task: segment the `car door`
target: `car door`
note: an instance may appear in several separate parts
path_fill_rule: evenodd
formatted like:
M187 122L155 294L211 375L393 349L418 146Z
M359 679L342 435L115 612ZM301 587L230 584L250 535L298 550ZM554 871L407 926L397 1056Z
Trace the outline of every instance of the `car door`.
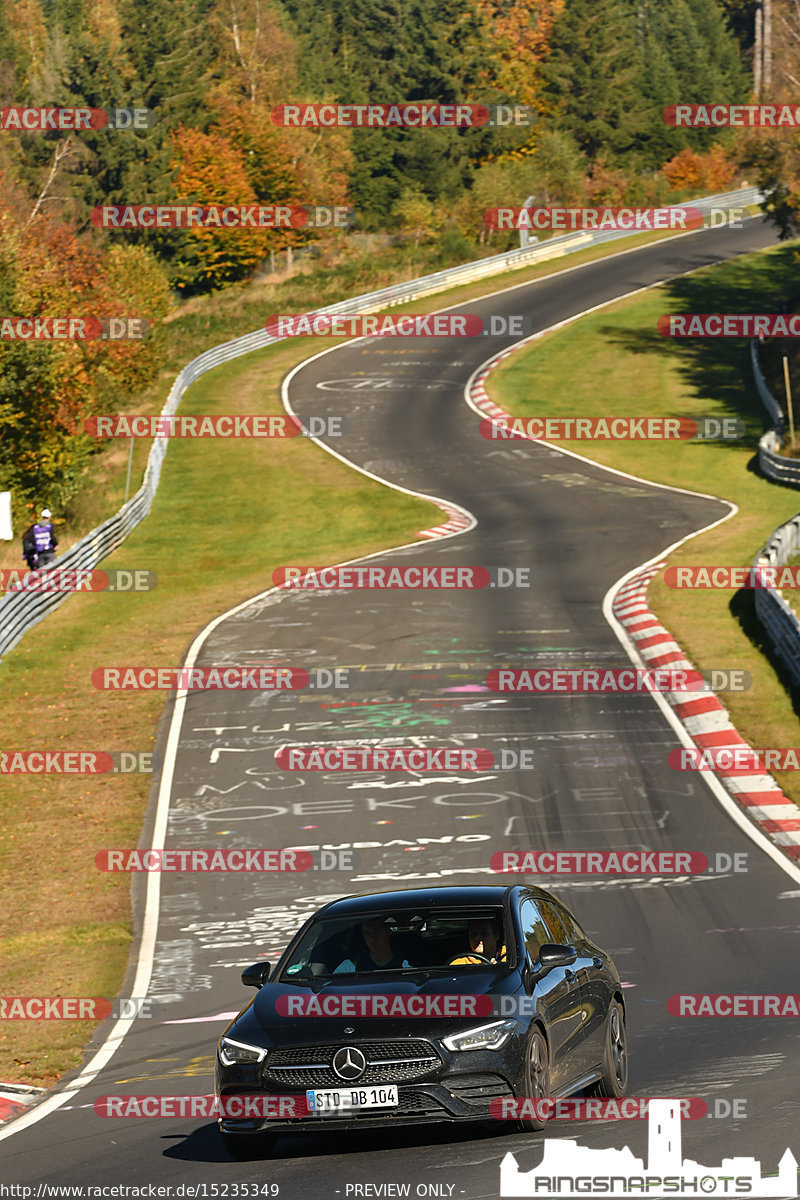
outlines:
M564 906L556 902L553 906L566 930L569 941L579 949L580 954L574 968L581 984L582 1001L586 1015L586 1046L589 1069L599 1066L602 1062L605 1046L607 1013L612 996L611 983L602 958L574 917Z
M571 1080L575 1079L587 1071L585 1049L585 1025L580 986L573 967L554 967L537 980L533 994L543 1004L550 1047L550 1090L553 1095L560 1095ZM564 932L562 928L555 937L552 929L546 922L536 902L529 898L522 901L520 917L527 958L530 965L536 969L540 946L549 943L564 943Z

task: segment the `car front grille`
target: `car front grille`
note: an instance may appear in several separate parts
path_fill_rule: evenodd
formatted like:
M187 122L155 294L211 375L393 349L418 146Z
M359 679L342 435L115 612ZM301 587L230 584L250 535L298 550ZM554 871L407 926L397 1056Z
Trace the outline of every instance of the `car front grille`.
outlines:
M422 1078L442 1063L431 1044L420 1039L409 1039L405 1041L357 1042L367 1061L364 1074L352 1082L359 1085L400 1082ZM278 1083L285 1086L322 1088L343 1086L343 1081L333 1070L331 1063L335 1052L348 1042L340 1042L336 1044L273 1049L268 1055L262 1074L263 1084Z

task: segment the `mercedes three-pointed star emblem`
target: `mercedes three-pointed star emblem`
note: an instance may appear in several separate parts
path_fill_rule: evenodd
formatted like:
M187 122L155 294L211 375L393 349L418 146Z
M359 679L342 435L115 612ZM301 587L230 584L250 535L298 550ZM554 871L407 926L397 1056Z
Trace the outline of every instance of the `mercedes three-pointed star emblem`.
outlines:
M350 1046L345 1046L336 1051L332 1061L332 1067L336 1075L344 1081L354 1081L362 1076L366 1068L366 1058L360 1049Z

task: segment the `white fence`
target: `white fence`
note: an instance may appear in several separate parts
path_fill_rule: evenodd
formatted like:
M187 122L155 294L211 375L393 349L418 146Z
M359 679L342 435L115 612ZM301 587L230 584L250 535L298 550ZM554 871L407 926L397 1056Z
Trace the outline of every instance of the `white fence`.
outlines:
M627 231L606 230L601 232L577 232L440 271L316 310L320 314L366 313L405 303L463 284L566 255L587 247L631 236ZM154 439L141 488L118 512L76 543L57 560L62 569L92 569L122 544L130 533L149 512L158 484L169 439ZM18 592L7 594L0 604L0 657L14 647L26 632L67 599L70 592ZM260 329L208 350L191 361L175 378L161 414L167 416L174 414L188 386L206 372L221 364L280 340ZM760 203L763 197L758 189L753 187L693 200L686 204L707 214L713 210L736 209Z

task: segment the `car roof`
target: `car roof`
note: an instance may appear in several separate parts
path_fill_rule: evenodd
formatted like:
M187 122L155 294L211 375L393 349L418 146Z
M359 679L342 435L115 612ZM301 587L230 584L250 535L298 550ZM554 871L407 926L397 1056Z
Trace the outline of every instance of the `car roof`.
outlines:
M327 915L354 916L380 908L406 909L492 905L503 905L510 893L517 889L504 885L452 885L371 893L349 896L333 901L322 910Z

